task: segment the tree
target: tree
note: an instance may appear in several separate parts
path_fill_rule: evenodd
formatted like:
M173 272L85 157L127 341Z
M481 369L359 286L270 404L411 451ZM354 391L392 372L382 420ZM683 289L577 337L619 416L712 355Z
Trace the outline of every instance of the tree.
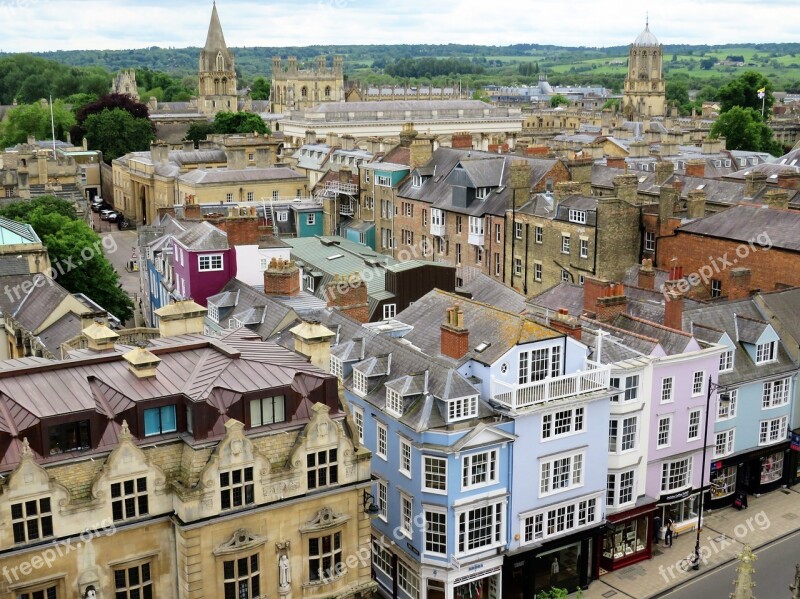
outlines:
M553 108L563 105L569 105L570 101L564 96L560 94L556 94L551 97L550 102L550 106Z
M689 100L688 89L686 82L673 80L666 83L666 100L669 102L674 102L681 106L688 104Z
M85 124L86 120L92 115L100 113L106 110L120 109L127 112L136 119L145 119L149 124L149 110L147 105L136 101L130 96L126 94L106 94L101 96L95 101L81 106L75 111L77 124L70 129L71 138L74 143L80 143L86 135L87 131ZM155 131L154 125L150 123L151 129Z
M721 114L711 128L710 137L715 138L722 136L726 137L726 147L730 150L764 151L779 155L783 153L779 144L774 141L772 131L762 120L760 112L750 108L743 108L739 106L735 106L729 110Z
M253 82L250 90L250 94L253 100L268 100L270 96L270 91L271 83L263 77L257 77Z
M30 134L39 140L52 139L51 119L49 106L44 106L39 102L27 105L23 105L13 108L8 112L7 119L0 124L0 145L6 147L25 142ZM75 124L75 118L62 100L56 100L53 104L53 120L56 131L56 138L66 140L66 131Z
M214 133L214 124L206 121L195 121L190 126L184 138L186 140L193 141L197 147L197 142L207 139L210 134Z
M133 317L133 304L131 298L120 286L120 277L104 254L102 240L84 221L77 219L73 205L69 202L50 196L46 196L29 201L12 203L0 211L4 217L31 224L47 248L51 263L58 274L56 281L71 293L83 293L124 322Z
M85 121L86 138L91 149L100 150L103 154L104 160L109 163L114 159L130 152L147 150L155 137L152 124L149 119L135 118L128 112L122 109L117 108L112 110L106 109L99 113L90 115Z
M774 101L772 85L768 79L756 71L747 71L723 86L718 90L717 97L721 104L721 112L727 112L735 106L745 108L751 108L761 113L763 105L765 115L769 114ZM759 96L758 89L765 89L765 96L763 100Z
M491 101L489 95L483 89L479 88L474 91L470 99L482 101L488 103Z
M709 58L701 59L700 64L701 69L705 70L709 70L714 67L716 63L716 59L713 57Z
M214 122L214 132L224 134L237 134L252 133L269 134L269 129L259 115L251 113L237 112L239 113L221 112L216 115Z
M608 109L612 110L614 112L619 112L621 103L619 98L613 98L607 100L602 107L603 110Z

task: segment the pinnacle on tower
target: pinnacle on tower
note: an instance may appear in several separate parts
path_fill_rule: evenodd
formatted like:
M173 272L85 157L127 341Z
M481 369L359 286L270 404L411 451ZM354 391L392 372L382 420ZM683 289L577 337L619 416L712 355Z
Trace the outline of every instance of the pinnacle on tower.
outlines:
M222 29L215 2L213 2L212 13L208 31L207 38L204 49L207 51L223 50L227 50L227 48Z

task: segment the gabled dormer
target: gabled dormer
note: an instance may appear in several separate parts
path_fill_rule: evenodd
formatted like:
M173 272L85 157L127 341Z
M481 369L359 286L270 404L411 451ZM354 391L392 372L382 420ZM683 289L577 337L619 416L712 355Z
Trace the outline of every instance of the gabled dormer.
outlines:
M390 415L396 418L402 417L409 403L415 398L428 393L428 380L429 374L427 370L426 372L402 376L385 384L386 396L385 411Z
M778 361L778 355L780 339L777 333L771 325L764 321L735 314L734 317L737 340L745 350L752 361L758 366Z
M385 355L370 357L354 366L353 371L353 388L354 392L364 398L370 391L370 379L376 379L382 376L389 376L391 369L392 354L390 353Z
M446 376L436 384L432 391L433 395L441 402L442 415L448 424L453 424L457 422L479 417L480 411L479 390L472 385L462 374L455 370L449 370Z
M330 373L336 375L341 381L349 376L353 370L353 365L365 359L365 341L363 337L357 337L338 344L331 349L330 366Z

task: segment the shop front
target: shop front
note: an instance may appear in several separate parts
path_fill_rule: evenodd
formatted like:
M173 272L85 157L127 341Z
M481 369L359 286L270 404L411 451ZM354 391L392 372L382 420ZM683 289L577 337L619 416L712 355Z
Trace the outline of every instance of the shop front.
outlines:
M503 556L497 556L474 563L461 565L457 567L445 569L440 569L424 566L421 573L423 580L424 592L419 593L420 598L433 599L500 599L502 595L502 578Z
M656 515L661 518L662 527L658 537L664 538L664 531L668 518L672 518L674 523L673 530L676 535L695 529L697 524L700 499L700 490L686 489L683 491L662 495L656 507Z
M585 589L591 580L596 578L599 566L594 545L599 528L595 528L542 544L540 547L512 555L506 556L503 571L503 599L530 599L539 592L552 588L566 589L571 593L580 588Z
M619 513L608 515L605 527L601 529L600 542L600 563L601 573L615 570L652 557L653 521L657 508L655 501L650 499L650 503Z
M790 451L788 457L788 475L787 484L794 485L800 482L800 428L791 431L790 444Z
M710 500L709 509L717 509L732 504L737 492L745 492L751 495L767 493L783 485L790 484L798 475L797 452L790 449L790 442L788 442L710 462Z

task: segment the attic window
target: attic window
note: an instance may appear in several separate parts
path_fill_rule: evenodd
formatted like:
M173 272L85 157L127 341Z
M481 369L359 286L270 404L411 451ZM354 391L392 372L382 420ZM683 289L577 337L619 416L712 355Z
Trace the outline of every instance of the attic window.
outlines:
M402 396L396 391L387 387L386 392L386 412L395 417L401 417L403 413L403 403Z
M699 190L703 190L705 188L705 184L700 184L702 185L698 185L696 189Z
M413 175L412 180L412 186L415 187L421 187L423 183L423 177L419 174L415 172Z
M475 197L478 199L487 199L491 192L491 188L489 187L480 187L476 189L476 192Z
M333 260L344 257L344 255L342 254L335 254L333 255L329 256L328 255L327 260Z
M485 343L481 343L477 346L476 346L474 350L479 353L480 353L486 350L490 345L491 344Z
M454 422L478 416L478 396L472 396L448 401L448 422Z
M585 224L586 222L586 213L585 211L570 209L568 216L569 221L574 223Z

